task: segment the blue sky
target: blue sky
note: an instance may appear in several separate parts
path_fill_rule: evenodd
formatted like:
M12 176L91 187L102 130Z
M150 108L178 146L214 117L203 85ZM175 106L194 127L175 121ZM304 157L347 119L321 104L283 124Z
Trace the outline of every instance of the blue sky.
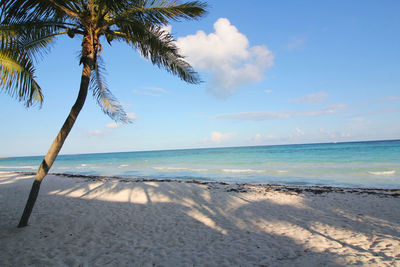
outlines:
M61 150L61 154L189 148L372 140L400 138L400 16L400 2L396 0L370 1L366 0L342 1L275 1L255 0L247 1L209 1L209 15L198 21L172 23L168 28L175 37L182 52L201 75L204 82L199 85L186 84L164 70L153 66L125 44L113 43L111 47L104 43L103 57L107 70L107 80L110 88L134 121L127 125L117 125L102 112L90 95L69 137ZM65 119L77 95L81 69L78 63L80 41L62 37L58 39L50 53L37 66L37 78L44 92L45 100L41 109L35 107L28 109L4 93L0 94L1 113L0 156L44 155Z

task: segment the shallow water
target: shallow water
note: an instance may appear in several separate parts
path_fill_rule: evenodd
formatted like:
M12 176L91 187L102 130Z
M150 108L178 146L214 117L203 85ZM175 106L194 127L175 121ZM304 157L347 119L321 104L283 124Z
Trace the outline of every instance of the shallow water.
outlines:
M400 188L400 140L380 141L292 145L241 147L154 151L67 155L62 155L58 157L50 172L57 173L67 173L91 175L116 176L138 178L166 178L186 180L198 180L255 183L271 183L295 185L329 185L334 186L359 187ZM15 158L0 159L0 170L15 171L36 171L43 157L17 157Z

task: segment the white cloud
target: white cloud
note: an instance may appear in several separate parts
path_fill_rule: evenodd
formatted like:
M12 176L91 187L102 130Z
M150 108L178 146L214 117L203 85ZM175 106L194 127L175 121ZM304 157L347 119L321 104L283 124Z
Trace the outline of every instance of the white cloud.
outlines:
M289 41L287 45L287 49L290 50L295 50L303 48L307 39L306 36L299 35L297 36L293 36L289 38Z
M135 89L131 91L133 92L133 93L137 95L144 95L149 96L158 97L161 95L159 94L151 93L143 91L140 91Z
M111 122L113 123L106 124L106 128L111 129L115 129L120 128L124 125L121 123ZM126 115L126 119L131 120L137 120L138 117L137 116L135 113L127 113Z
M296 142L303 142L299 140L306 140L309 136L304 133L297 125L295 129L296 133L294 134L288 134L288 135L287 139L291 141L291 142L295 141Z
M297 125L296 127L296 132L297 136L300 136L298 137L303 136L304 136L304 131L302 131Z
M325 135L332 139L337 139L342 137L343 138L347 137L351 137L351 134L347 132L338 132L340 131L333 132L322 128L319 130L321 134Z
M105 126L105 127L110 129L114 129L122 127L122 125L114 122L115 123L110 123Z
M138 118L136 114L134 113L127 113L127 119L132 120L137 120Z
M206 139L206 142L212 141L210 142L218 144L224 142L232 138L233 133L224 133L218 132L214 131L216 132L212 132L209 139Z
M385 108L377 110L373 110L368 112L358 114L353 117L365 117L369 116L385 114L399 112L400 110L399 108L395 107L388 107L390 108Z
M320 129L320 133L321 133L330 137L331 138L336 138L336 134L330 131L326 130L322 128Z
M105 127L109 129L115 129L120 128L124 125L120 123L113 122L113 123L106 124ZM137 116L135 113L127 113L126 115L126 119L131 120L137 120L138 117Z
M131 107L131 104L120 102L119 101L119 106L120 104L123 108L127 108Z
M359 117L354 117L350 118L348 122L347 123L347 127L354 130L364 130L369 126L371 122L367 119L365 117L361 117L361 116Z
M344 111L345 105L340 104L338 105L331 106L325 109L310 111L303 112L293 111L265 111L243 112L227 114L220 114L215 116L215 118L220 119L240 120L249 121L262 121L266 120L279 119L301 117L311 117L325 115L340 113Z
M139 95L143 95L157 97L162 96L160 95L169 93L169 91L159 87L142 87L141 90L135 90L137 89L132 90L133 93Z
M309 94L299 98L289 99L289 102L303 103L306 104L319 104L323 102L328 98L328 94L325 92L320 92L313 94Z
M104 137L106 134L107 133L103 130L97 129L95 130L91 130L86 132L85 135L91 137Z
M196 34L178 38L177 44L183 54L187 59L189 63L193 65L195 69L207 72L211 74L211 78L210 91L218 97L226 97L233 94L234 90L248 84L261 81L264 77L265 70L273 65L273 56L266 46L250 46L246 35L240 33L236 27L230 24L229 20L225 18L220 18L214 24L215 32L207 34L203 31L198 31Z
M381 97L380 102L395 101L400 100L400 96L391 96L389 97L382 98Z
M273 92L273 90L264 90L264 92L268 94Z
M149 91L153 91L161 93L169 93L169 91L165 89L158 87L144 87L142 88Z
M278 140L279 138L271 134L264 135L259 133L258 133L251 137L249 138L247 142L247 143L250 142L254 144L262 144L267 142L274 141Z

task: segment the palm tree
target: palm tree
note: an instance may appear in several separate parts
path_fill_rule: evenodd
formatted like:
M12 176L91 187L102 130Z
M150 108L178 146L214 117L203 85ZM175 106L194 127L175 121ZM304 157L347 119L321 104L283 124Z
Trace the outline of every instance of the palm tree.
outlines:
M102 67L100 56L102 49L101 41L105 40L110 44L114 41L120 41L125 42L154 64L176 75L186 82L194 84L200 82L198 75L179 53L172 36L162 28L171 21L179 21L179 19L196 19L205 14L206 4L198 1L180 3L175 0L0 0L1 13L0 36L1 45L0 50L0 62L1 80L0 84L6 92L26 102L28 106L43 99L41 89L35 81L33 61L47 52L50 45L57 36L65 34L72 38L79 36L82 40L80 58L82 69L81 81L78 96L66 120L39 167L18 227L26 227L40 188L40 184L49 171L75 122L84 104L89 89L104 112L114 120L120 122L129 122L123 109L107 87L101 72Z

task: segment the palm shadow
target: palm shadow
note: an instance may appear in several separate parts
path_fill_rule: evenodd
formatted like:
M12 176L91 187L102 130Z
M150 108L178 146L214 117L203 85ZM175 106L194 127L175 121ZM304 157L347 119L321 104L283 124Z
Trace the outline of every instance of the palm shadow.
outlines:
M399 224L394 222L378 225L383 219L379 218L380 214L375 214L376 222L360 221L355 227L352 217L355 208L342 205L340 201L329 205L315 205L316 201L324 201L322 196L303 195L297 196L303 204L285 203L284 198L279 201L267 198L251 199L245 193L227 192L228 186L212 184L199 185L194 183L164 182L139 182L111 179L96 180L63 178L69 181L65 183L44 183L31 219L30 226L21 230L12 229L4 224L12 220L2 220L0 236L4 241L0 246L5 256L0 263L28 264L33 263L43 264L54 263L73 265L133 265L138 266L154 264L164 266L212 265L216 266L241 265L272 266L314 265L345 265L349 263L369 263L366 258L371 258L378 263L392 263L397 259L390 250L377 251L372 247L364 247L372 242L357 243L342 236L336 235L340 229L370 239L384 237L398 241ZM20 197L12 200L18 203L1 202L1 211L13 210L12 216L3 215L17 222L16 210L22 211L24 199ZM17 185L22 181L16 181L8 187L26 196ZM374 233L369 232L372 226ZM23 252L31 250L28 254Z

